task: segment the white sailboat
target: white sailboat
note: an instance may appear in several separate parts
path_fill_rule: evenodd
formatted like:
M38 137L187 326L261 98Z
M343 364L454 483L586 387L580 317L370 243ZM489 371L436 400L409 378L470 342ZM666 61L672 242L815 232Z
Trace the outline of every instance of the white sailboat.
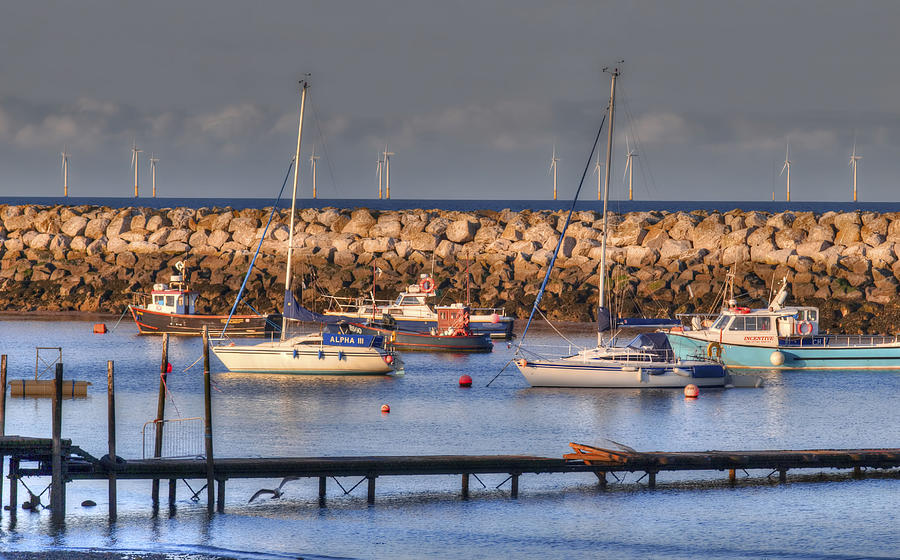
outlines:
M598 347L582 350L576 354L554 359L548 359L538 356L517 359L515 363L528 383L534 387L633 388L684 387L691 384L701 387L723 387L726 383L727 375L722 364L709 360L681 360L676 358L664 333L646 333L639 335L625 345L615 345L612 339L604 342L602 333L611 328L612 323L609 311L605 306L605 280L607 264L606 252L608 227L607 208L613 136L613 122L616 80L620 73L617 67L611 70L611 90L608 111L608 137L603 198L603 233L601 251L598 321Z
M292 259L296 203L303 121L308 82L304 80L302 86L299 123L294 172L285 282L285 306L280 340L255 344L240 344L230 343L213 346L212 350L230 372L256 372L285 374L340 375L383 375L402 369L402 362L396 354L383 349L383 337L358 334L315 332L290 336L287 322L321 317L307 311L297 304L291 289L292 275Z

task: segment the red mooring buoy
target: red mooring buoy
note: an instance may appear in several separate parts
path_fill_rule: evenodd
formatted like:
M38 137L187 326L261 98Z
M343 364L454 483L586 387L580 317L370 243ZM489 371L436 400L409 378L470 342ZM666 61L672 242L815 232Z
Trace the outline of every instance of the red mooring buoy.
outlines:
M102 323L98 323L93 325L93 333L96 334L105 334L107 331L106 325Z
M699 389L696 385L692 384L688 384L684 389L684 396L691 399L699 397Z
M462 387L471 387L472 383L472 379L469 375L465 374L459 378L459 386Z
M166 373L171 373L172 371L172 364L167 362L166 371Z
M383 404L381 407L381 412L384 413L389 413L390 411L390 406L387 404Z

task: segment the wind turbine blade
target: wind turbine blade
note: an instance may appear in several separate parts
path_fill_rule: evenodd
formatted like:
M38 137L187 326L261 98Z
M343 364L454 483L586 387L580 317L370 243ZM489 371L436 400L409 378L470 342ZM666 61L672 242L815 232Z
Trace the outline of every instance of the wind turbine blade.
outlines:
M779 172L779 176L783 175L785 171L788 167L788 163L789 162L785 161L784 165L780 173Z

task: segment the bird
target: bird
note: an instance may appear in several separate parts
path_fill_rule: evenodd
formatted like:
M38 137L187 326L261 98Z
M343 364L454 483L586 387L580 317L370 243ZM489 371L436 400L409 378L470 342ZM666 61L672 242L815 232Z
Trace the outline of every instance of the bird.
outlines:
M276 489L261 489L254 493L248 501L248 503L253 502L254 500L262 495L268 494L272 494L271 499L276 499L282 497L282 489L287 482L293 481L298 479L300 477L285 477Z

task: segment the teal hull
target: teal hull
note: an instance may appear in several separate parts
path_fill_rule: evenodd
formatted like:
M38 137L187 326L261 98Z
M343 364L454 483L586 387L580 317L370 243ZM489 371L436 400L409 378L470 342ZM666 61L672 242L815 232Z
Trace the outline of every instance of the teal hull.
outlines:
M721 360L729 368L796 370L900 370L900 342L876 344L865 344L865 340L873 337L838 337L818 336L804 340L802 345L795 341L770 347L753 346L728 343L721 343ZM678 333L668 333L670 343L676 356L682 359L688 359L700 355L707 355L709 341L693 339ZM773 365L772 356L777 350L783 357L783 364ZM859 340L859 344L848 343L849 340Z

